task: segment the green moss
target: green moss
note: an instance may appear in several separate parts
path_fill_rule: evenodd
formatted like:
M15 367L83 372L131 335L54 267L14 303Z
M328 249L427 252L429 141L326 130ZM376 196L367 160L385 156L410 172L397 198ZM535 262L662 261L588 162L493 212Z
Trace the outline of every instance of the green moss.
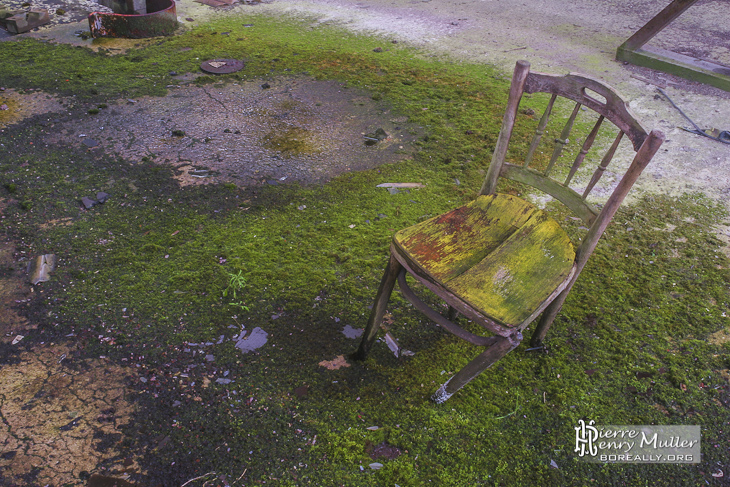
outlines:
M205 82L270 79L282 73L307 73L318 78L336 79L380 95L397 114L428 130L410 161L343 175L319 187L273 186L239 189L231 184L179 188L168 167L154 165L151 158L136 163L71 145L46 148L39 144L17 146L14 161L0 160L4 180L33 205L29 212L14 204L4 207L0 227L26 256L52 252L62 257L53 278L35 297L27 315L40 326L24 343L75 340L80 358L104 355L149 380L130 379L130 389L138 392L136 418L123 428L127 444L150 477L133 479L140 485L176 483L214 471L231 485L245 470L244 483L265 482L269 485L613 485L691 485L714 481L709 472L726 461L728 438L728 345L709 343L706 337L727 325L729 265L711 228L727 211L699 195L649 196L620 211L581 277L548 336L546 351L526 351L524 344L441 406L428 400L436 388L479 351L432 326L396 293L389 307L392 332L415 357L397 359L379 342L366 362L330 371L319 364L353 352L358 344L341 333L344 326L363 327L384 267L392 233L471 200L478 190L499 126L508 85L484 66L435 63L397 45L387 52L372 53L375 40L321 27L311 31L292 21L258 17L223 20L117 58L29 40L0 44L0 61L12 59L20 69L0 71L0 84L95 99L164 94L169 71L197 71L200 60L227 55L248 60L245 71ZM703 429L703 458L700 466L591 465L575 459L573 426L584 417L605 424L700 424ZM245 355L233 346L243 326L249 335L257 326L269 333L266 346ZM31 121L0 132L0 143L42 139L42 128ZM373 471L368 448L385 440L402 454ZM104 189L113 197L87 213L78 204L79 196ZM246 280L236 291L250 311L230 306L230 296L223 295L233 273ZM426 188L391 195L376 184L391 181L418 181ZM69 227L49 224L70 217ZM563 222L563 209L548 207ZM577 225L568 229L573 237L582 234Z

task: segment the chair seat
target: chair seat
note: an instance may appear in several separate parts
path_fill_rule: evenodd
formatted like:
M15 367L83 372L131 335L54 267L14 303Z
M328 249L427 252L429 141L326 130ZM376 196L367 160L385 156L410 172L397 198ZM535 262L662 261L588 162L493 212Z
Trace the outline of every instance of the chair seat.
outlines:
M400 254L418 274L441 286L499 324L509 327L518 327L535 312L553 292L570 278L575 260L575 250L568 236L557 223L544 212L519 197L497 193L481 196L464 206L397 232L394 237L394 243Z

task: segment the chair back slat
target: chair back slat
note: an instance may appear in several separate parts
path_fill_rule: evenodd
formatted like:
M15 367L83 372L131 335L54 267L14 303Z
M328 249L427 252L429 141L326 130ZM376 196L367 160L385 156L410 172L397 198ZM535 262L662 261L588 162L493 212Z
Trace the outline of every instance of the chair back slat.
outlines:
M538 146L547 126L553 106L557 98L557 94L553 94L541 118L524 162L524 168L528 167L532 160L534 153Z
M611 88L597 80L583 75L571 74L564 76L559 76L530 72L524 86L524 93L546 92L570 99L604 116L626 134L633 144L634 150L638 151L648 134L637 120L631 113L625 101Z
M639 153L649 135L631 113L626 102L610 87L592 78L575 74L559 76L530 72L529 62L519 60L516 65L500 133L480 194L490 194L496 192L498 179L502 177L527 184L546 193L565 204L590 227L599 220L606 208L600 210L586 200L615 155L621 141L627 139L635 152ZM524 94L549 93L551 96L530 143L526 158L517 165L506 162L507 151L518 114L520 102ZM619 133L591 177L587 187L574 190L570 185L579 186L577 174L602 133L606 131L606 119L618 128ZM585 117L580 113L584 110L592 110L598 117L567 172L567 178L557 169L574 127L582 126ZM555 138L551 156L546 168L534 168L537 164L536 155L540 145L545 144L544 135L549 134L555 118L563 109L559 108L557 98L566 98L575 104L559 136ZM657 131L651 145L661 144L664 135ZM559 181L549 176L553 173L561 175Z
M565 187L569 185L576 172L581 166L586 155L592 146L595 140L601 125L605 117L601 114L597 121L584 143L572 166L568 175L564 183ZM582 198L585 199L585 194Z
M554 165L560 156L565 146L568 144L571 131L577 115L581 106L580 102L576 104L559 137L554 140L554 149L549 163L543 174L548 177L553 168Z
M623 132L619 132L611 147L604 156L600 164L594 173L582 196L584 200L596 184L600 179L613 157L624 134Z

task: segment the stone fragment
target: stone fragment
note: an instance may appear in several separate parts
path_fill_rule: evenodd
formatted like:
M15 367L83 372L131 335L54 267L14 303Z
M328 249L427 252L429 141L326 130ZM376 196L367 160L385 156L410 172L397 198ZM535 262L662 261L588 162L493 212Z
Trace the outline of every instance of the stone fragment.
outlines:
M28 269L31 284L35 285L41 282L46 282L50 280L50 274L55 270L56 262L56 258L55 254L44 254L36 258L29 262Z
M81 197L81 202L87 210L90 209L97 204L99 202L95 200L88 197Z

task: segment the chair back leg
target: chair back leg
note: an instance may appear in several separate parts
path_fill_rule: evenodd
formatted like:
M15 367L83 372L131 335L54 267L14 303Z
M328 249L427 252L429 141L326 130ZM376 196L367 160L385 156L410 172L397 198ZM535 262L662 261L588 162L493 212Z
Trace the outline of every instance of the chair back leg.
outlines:
M394 288L395 283L402 266L391 253L389 261L381 280L366 328L358 350L352 357L357 360L364 360L367 356L374 342L385 312L387 304Z

